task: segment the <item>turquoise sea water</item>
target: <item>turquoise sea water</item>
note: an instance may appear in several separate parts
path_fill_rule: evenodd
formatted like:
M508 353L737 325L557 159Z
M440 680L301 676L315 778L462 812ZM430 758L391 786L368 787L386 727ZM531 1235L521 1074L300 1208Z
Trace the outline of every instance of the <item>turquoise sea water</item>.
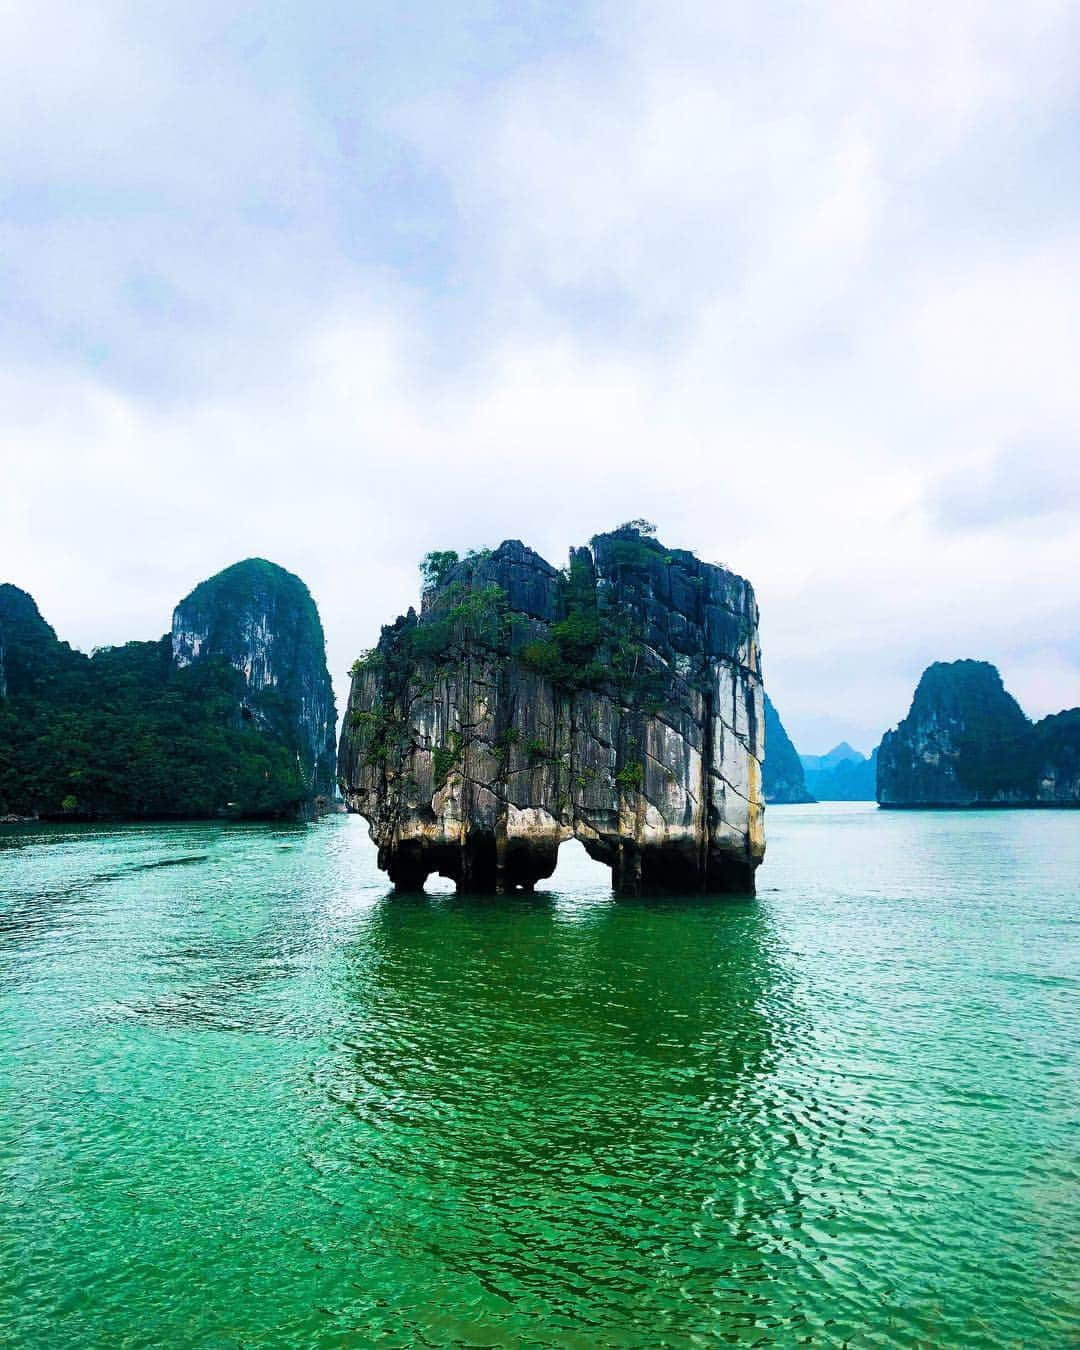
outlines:
M864 804L769 808L769 852L756 901L612 901L602 872L569 845L547 892L515 899L389 897L362 821L335 817L314 826L0 827L0 1188L0 1342L17 1346L320 1346L1071 1345L1080 1336L1078 1159L1080 812L882 813Z

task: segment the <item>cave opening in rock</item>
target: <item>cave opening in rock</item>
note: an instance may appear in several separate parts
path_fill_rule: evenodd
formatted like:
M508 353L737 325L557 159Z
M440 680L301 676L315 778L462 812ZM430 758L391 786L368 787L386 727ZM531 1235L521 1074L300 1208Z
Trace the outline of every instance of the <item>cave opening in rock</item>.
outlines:
M559 846L556 869L551 876L537 885L538 889L563 893L579 893L612 892L612 874L610 866L591 858L580 840L570 838Z

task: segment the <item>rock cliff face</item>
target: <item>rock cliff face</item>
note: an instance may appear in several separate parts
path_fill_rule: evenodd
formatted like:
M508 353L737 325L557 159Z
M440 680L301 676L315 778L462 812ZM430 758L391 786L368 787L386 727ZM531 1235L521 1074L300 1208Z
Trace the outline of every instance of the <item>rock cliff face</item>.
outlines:
M816 800L807 789L802 763L767 693L764 698L765 754L763 766L763 791L766 802L780 804L812 803Z
M172 620L171 645L173 663L180 669L211 657L221 657L243 675L246 692L244 711L256 724L295 744L301 776L313 795L334 793L336 710L326 662L324 634L314 600L299 577L263 559L249 559L233 565L198 585L175 609Z
M570 567L562 574L517 540L443 568L421 606L384 629L377 649L356 664L339 751L339 779L348 807L366 817L384 869L399 888L419 888L433 871L453 879L464 889L492 891L531 886L554 871L559 843L576 836L592 856L611 867L615 889L628 894L652 889L749 892L764 850L761 772L764 715L754 594L748 581L625 527L571 553Z
M987 662L964 660L930 665L921 678L907 717L883 738L878 757L877 790L879 804L893 807L1002 805L1080 805L1080 709L1071 710L1032 724L1005 689L997 669Z

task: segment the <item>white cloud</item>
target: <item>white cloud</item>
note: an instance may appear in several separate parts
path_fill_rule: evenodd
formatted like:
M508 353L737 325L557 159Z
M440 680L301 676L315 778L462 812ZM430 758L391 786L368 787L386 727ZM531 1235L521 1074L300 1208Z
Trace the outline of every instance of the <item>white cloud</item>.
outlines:
M293 67L281 33L265 38L277 65L239 55L218 13L173 20L159 36L123 5L79 14L70 45L49 58L46 21L24 6L0 111L0 150L19 185L5 233L18 302L0 401L4 573L33 592L61 633L84 645L163 632L172 604L204 574L255 552L303 574L321 605L336 673L417 595L416 561L428 548L483 546L518 535L556 561L596 530L644 513L667 537L749 574L762 598L766 665L776 701L796 741L828 722L864 746L903 714L923 664L964 654L996 660L1032 714L1080 701L1079 604L1080 507L1068 487L1080 426L1075 374L1080 345L1070 303L1080 278L1076 211L1036 153L1065 121L1076 60L1074 7L960 0L945 11L847 1L766 16L756 5L597 6L590 38L555 41L498 68L453 66L402 101L382 94L358 121L353 88ZM311 15L328 53L340 37L318 7ZM36 62L45 64L29 104L21 100ZM33 192L49 184L44 220Z

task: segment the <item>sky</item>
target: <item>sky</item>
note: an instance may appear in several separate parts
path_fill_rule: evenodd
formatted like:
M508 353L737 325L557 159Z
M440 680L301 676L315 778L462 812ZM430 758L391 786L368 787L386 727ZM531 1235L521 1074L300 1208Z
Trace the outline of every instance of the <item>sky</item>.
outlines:
M1032 717L1080 703L1080 14L1074 0L951 0L947 7L876 0L754 3L533 0L446 3L0 0L0 579L28 589L60 636L85 649L166 632L173 605L201 579L244 556L265 556L302 575L319 603L340 703L348 665L418 594L421 555L521 538L556 564L593 534L636 516L656 521L661 539L747 575L759 598L766 684L798 748L819 753L844 737L866 752L906 713L918 675L931 660L990 659Z

